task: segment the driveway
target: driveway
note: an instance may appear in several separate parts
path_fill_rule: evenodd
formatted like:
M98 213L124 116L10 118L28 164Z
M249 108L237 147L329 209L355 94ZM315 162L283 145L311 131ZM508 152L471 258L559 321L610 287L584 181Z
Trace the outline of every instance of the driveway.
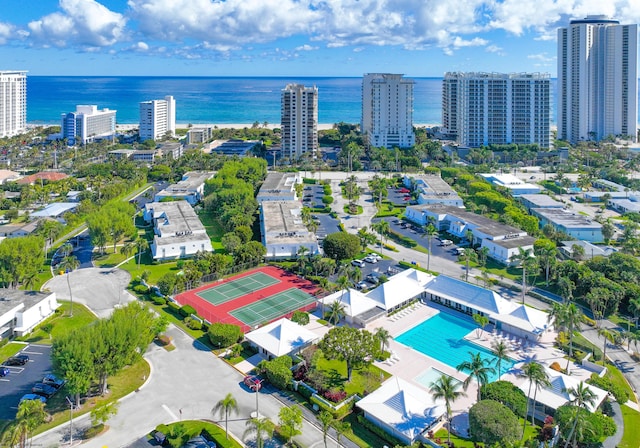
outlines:
M74 271L68 274L73 300L87 306L99 317L109 317L114 307L120 304L125 304L136 299L125 290L131 278L129 273L121 269L107 268L88 268ZM70 300L69 289L67 283L67 274L58 275L50 280L43 286L43 290L49 290L55 292L58 299L63 300Z

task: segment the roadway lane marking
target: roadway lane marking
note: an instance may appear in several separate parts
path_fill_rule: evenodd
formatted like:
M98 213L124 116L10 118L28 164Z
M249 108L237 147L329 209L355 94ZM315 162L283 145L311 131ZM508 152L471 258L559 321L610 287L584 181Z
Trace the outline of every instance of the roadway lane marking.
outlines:
M177 422L178 418L169 408L169 407L164 404L162 406L165 411L175 420L176 420Z
M4 378L0 378L0 381L4 382L8 382L11 380Z

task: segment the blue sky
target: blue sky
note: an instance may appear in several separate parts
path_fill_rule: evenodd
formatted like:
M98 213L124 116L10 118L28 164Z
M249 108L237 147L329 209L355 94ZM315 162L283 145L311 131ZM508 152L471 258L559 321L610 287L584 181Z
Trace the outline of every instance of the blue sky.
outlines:
M225 0L0 0L0 70L28 70L30 75L157 75L192 76L359 76L367 72L394 72L416 77L442 76L445 71L546 72L556 75L556 28L567 25L571 18L581 18L589 14L606 14L626 23L640 23L638 0Z

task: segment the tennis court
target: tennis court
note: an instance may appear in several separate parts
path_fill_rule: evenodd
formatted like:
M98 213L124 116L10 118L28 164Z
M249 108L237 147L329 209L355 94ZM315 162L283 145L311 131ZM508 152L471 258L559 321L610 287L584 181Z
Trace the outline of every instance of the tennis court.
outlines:
M299 309L315 301L315 297L296 288L291 288L261 300L229 312L229 314L251 327L270 321L276 318L287 314L292 311Z
M196 295L201 298L214 305L219 305L265 288L277 284L281 281L263 272L257 272L250 275L243 277L197 292Z

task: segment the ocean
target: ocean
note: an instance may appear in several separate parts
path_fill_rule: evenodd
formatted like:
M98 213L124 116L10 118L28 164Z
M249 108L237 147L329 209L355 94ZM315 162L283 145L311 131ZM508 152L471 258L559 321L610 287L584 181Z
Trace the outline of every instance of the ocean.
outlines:
M329 124L338 122L359 123L361 116L361 77L302 77L298 78L276 77L85 77L54 76L28 76L27 81L27 122L34 124L59 124L61 114L74 111L77 104L94 104L101 108L117 109L117 124L139 124L139 103L172 95L176 101L176 122L182 124L195 124L212 123L221 124L280 123L280 93L287 83L293 82L317 86L319 91L318 123ZM441 123L441 78L413 78L415 82L414 91L414 124L432 124ZM555 123L555 102L553 119ZM555 92L555 79L552 86Z

